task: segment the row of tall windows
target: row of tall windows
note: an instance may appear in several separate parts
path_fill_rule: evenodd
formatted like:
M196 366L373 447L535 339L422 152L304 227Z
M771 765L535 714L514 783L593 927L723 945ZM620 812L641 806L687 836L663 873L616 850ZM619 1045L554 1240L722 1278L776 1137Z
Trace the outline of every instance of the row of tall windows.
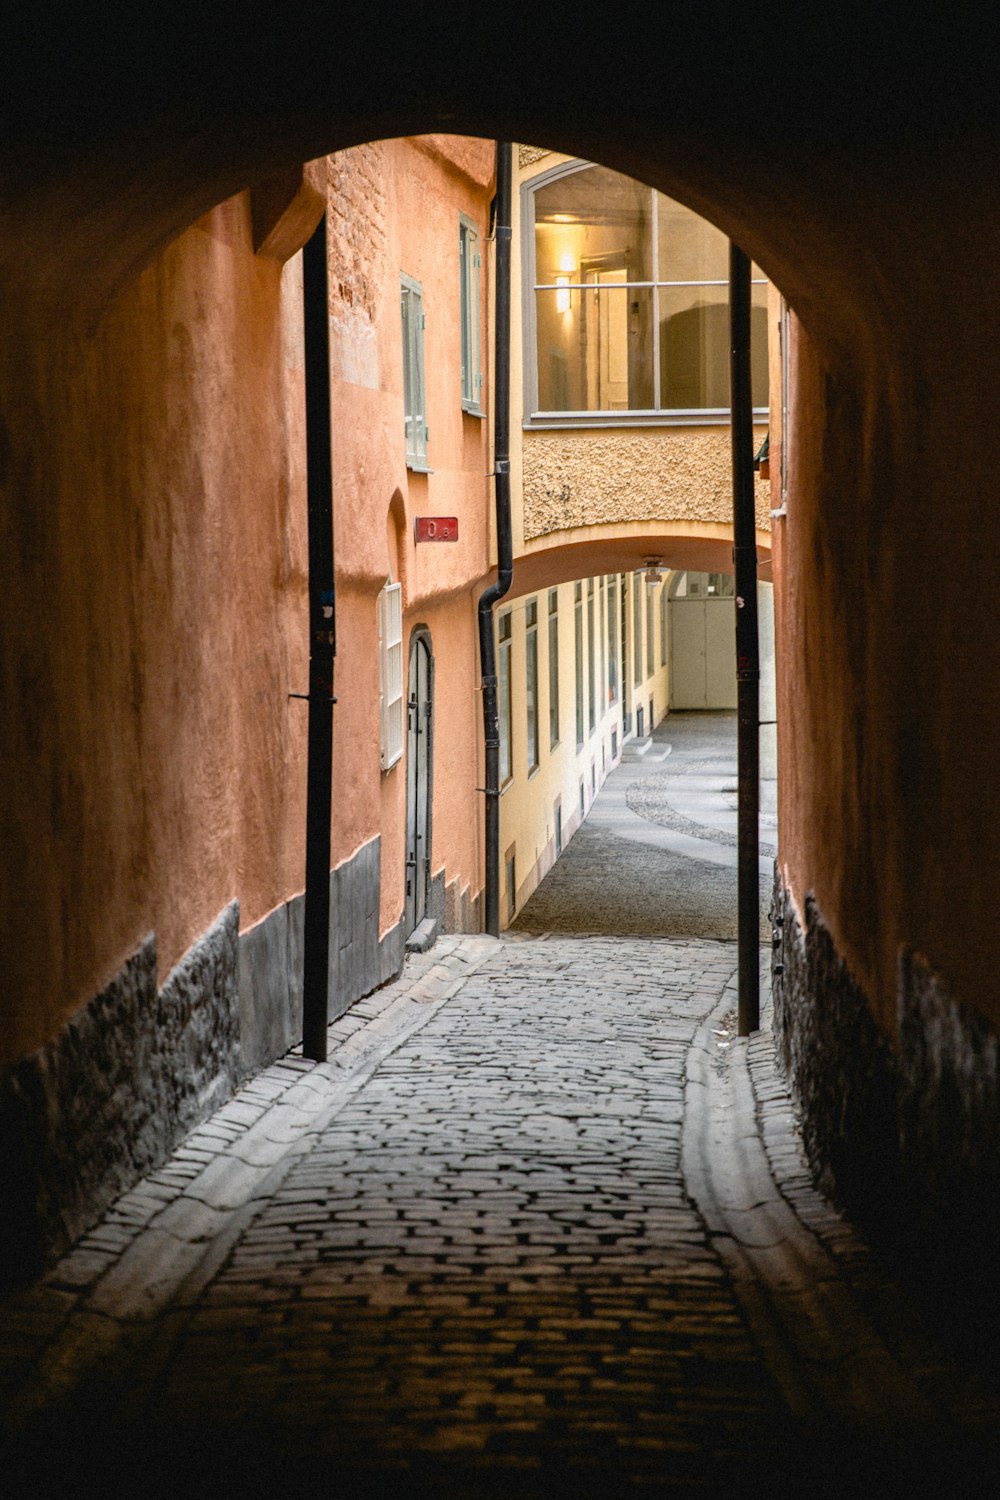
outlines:
M627 576L614 574L573 583L573 609L576 748L582 749L605 709L620 703ZM525 603L525 717L528 775L540 765L542 708L539 686L539 600L536 596ZM633 655L637 687L655 671L656 639L656 591L647 585L644 571L633 574ZM498 616L498 706L500 721L500 782L506 782L513 775L511 685L512 659L512 612L509 608ZM547 617L549 749L554 749L560 741L559 589L551 588L547 596ZM659 665L667 665L667 590L660 588Z
M426 322L422 286L407 274L400 277L405 452L407 467L420 472L427 470L429 433L427 423L424 348ZM464 215L459 215L459 248L460 400L463 411L482 416L482 374L480 362L479 280L480 272L479 234L475 224Z

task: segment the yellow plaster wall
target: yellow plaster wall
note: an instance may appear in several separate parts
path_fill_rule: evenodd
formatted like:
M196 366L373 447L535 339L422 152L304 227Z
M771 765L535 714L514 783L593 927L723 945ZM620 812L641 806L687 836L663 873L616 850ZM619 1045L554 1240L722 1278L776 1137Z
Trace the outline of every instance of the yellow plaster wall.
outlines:
M643 681L634 689L631 593L627 602L627 693L612 706L607 700L607 597L602 631L599 579L594 579L595 643L599 666L595 729L590 732L584 695L584 744L576 746L575 606L573 582L559 585L559 742L550 746L549 709L548 590L516 599L510 607L512 622L511 708L512 712L512 777L503 789L500 808L501 830L500 910L502 926L510 925L506 857L512 846L515 851L516 915L555 860L555 801L561 797L563 849L580 825L580 781L584 783L584 806L588 813L595 795L622 754L622 701L632 706L634 695L647 707L651 696L654 701L654 724L662 719L669 705L669 639L666 666L660 666L659 635L660 593L669 586L669 574L656 591L654 617L654 672L647 676L643 658ZM529 775L527 762L525 658L525 608L534 598L538 603L538 639L539 767ZM587 582L583 581L583 657L588 665L587 626ZM617 758L612 761L611 734L617 727Z

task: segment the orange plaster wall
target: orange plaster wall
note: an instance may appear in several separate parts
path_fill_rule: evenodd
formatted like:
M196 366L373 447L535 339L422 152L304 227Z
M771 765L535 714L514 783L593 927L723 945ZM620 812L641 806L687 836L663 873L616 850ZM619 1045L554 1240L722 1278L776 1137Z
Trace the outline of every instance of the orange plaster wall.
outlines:
M799 907L813 891L842 955L868 994L885 1032L895 1035L899 955L907 948L921 954L955 1000L1000 1021L1000 931L995 908L1000 879L996 746L1000 737L1000 641L993 598L997 517L994 482L1000 451L994 408L1000 327L996 298L979 295L988 280L988 225L998 228L996 205L952 202L935 208L939 260L927 245L922 265L905 264L907 316L899 318L893 346L860 342L843 359L823 358L800 327L793 341L788 517L777 525L780 755L780 854L784 876ZM962 214L975 210L976 231L962 229ZM964 321L961 341L954 340L956 317ZM975 432L975 443L950 439Z
M6 868L18 872L0 891L4 1031L0 1063L37 1047L102 987L149 930L157 933L161 976L235 895L246 927L302 885L305 714L286 694L306 684L305 511L301 469L301 348L281 302L281 267L252 254L248 196L240 195L207 214L139 277L90 332L49 323L23 327L11 310L3 346L8 452L0 535L5 644L0 671L4 780L2 843Z
M463 213L481 228L482 359L486 358L486 240L494 158L493 143L448 136L373 142L335 155L331 162L331 304L335 549L338 585L333 837L336 862L380 831L382 841L381 932L395 925L403 908L406 804L405 759L387 772L380 771L377 596L388 577L403 583L405 671L413 628L428 627L435 659L435 739L432 874L441 869L477 894L481 880L476 797L479 703L475 595L487 568L488 424L461 411L458 251L458 214ZM429 475L409 471L405 463L399 287L401 272L419 281L424 293ZM414 545L414 518L419 515L457 515L459 543Z

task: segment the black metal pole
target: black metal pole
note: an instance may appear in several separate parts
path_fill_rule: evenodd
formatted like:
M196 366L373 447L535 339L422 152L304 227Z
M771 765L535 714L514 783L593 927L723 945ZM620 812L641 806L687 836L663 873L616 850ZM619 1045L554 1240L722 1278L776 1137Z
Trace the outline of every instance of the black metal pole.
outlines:
M510 283L512 144L497 141L496 156L495 264L494 461L495 508L497 535L497 581L481 595L478 606L485 745L485 822L484 927L487 933L499 936L499 800L499 728L493 605L509 591L513 574L510 498L509 429L510 384Z
M735 566L738 748L738 1035L746 1036L759 1028L759 658L750 340L751 318L751 270L749 258L735 243L730 242L730 349L734 562Z
M303 260L310 633L306 856L303 981L303 1055L321 1062L327 1058L330 908L331 826L335 629L335 591L333 541L331 424L326 215L305 247Z

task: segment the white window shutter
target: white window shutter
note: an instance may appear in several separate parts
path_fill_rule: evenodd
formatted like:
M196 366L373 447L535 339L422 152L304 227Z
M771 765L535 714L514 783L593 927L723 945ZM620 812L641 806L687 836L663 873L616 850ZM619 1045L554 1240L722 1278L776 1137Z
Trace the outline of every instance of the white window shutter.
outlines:
M402 584L386 584L379 596L379 634L381 734L381 766L383 770L389 769L401 759L403 753L404 719L402 647Z

